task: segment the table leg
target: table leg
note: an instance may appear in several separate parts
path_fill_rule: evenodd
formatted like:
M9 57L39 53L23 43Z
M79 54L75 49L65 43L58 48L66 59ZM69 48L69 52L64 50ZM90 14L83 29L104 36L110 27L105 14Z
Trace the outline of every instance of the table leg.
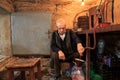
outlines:
M38 72L37 76L38 80L41 80L41 71L40 60L37 64L37 72Z
M30 80L35 80L34 69L33 67L29 69L30 76Z
M9 78L9 80L14 80L14 71L10 70L8 70Z

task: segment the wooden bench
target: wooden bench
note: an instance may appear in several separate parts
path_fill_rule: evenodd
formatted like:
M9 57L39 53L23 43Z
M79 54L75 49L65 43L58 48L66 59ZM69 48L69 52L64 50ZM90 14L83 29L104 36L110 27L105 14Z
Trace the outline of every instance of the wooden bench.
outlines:
M30 75L30 80L35 80L35 76L34 71L35 67L37 67L37 76L38 80L41 80L41 73L40 62L40 58L17 58L5 67L7 68L9 75L9 80L14 80L14 71L21 71L23 80L25 80L25 71L28 71Z

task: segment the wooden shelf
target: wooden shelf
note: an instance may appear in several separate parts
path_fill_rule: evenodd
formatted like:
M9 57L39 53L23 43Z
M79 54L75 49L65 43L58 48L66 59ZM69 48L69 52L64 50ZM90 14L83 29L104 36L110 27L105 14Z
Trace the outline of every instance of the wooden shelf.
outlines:
M120 24L115 24L117 25L112 25L107 27L99 28L96 29L96 33L102 33L109 32L120 31ZM90 35L91 34L94 32L92 28L91 30L85 30L76 32L79 34L85 34L87 31Z
M111 25L107 27L99 28L97 28L95 32L97 33L95 34L97 34L95 38L97 39L98 38L102 36L108 40L108 41L108 43L107 43L110 48L109 44L110 46L111 42L111 41L109 41L110 38L111 40L111 36L114 36L110 34L118 35L117 38L116 37L112 37L113 39L112 41L115 41L114 38L115 39L117 40L119 35L120 33L120 24L115 24L117 25ZM85 45L90 46L91 42L92 44L91 39L92 39L94 38L91 38L91 33L92 35L94 31L93 29L89 29L91 30L87 30L79 31L76 33L81 35L82 34L81 38L82 37L83 37L83 41L86 41L85 43L88 43ZM90 76L90 72L89 74L90 70L90 58L91 54L90 49L86 49L86 78L88 78L88 80L90 80L90 77L89 79ZM90 33L90 35L87 36L87 34L85 37L86 31L89 35ZM118 33L119 33L119 34L115 34ZM109 34L109 38L108 36ZM111 46L113 46L112 44ZM112 49L111 47L110 49ZM95 36L92 36L93 37ZM86 40L87 38L87 41Z

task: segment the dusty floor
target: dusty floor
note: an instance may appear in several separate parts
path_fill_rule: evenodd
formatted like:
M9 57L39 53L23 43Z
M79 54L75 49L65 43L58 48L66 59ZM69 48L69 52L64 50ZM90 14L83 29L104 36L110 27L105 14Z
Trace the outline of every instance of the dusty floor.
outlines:
M55 80L53 79L54 75L53 73L54 73L52 69L51 71L50 64L50 58L41 58L41 75L42 73L41 77L42 75L42 80ZM8 73L7 75L7 70L0 72L0 80L9 80ZM59 79L62 80L71 80L69 79L65 76L63 76ZM29 80L29 74L30 73L26 72L26 80ZM20 79L21 80L20 78L15 79L18 80ZM36 80L37 80L37 79L36 78Z
M53 80L53 75L54 77L53 70L51 70L50 65L50 59L48 58L42 58L41 63L42 76L42 80ZM61 77L60 80L71 80L66 76L65 75Z

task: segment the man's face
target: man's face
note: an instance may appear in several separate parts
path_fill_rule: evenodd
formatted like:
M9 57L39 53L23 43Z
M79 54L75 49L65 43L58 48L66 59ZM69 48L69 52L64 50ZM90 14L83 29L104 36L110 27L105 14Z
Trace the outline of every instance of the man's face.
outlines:
M63 35L66 31L66 25L61 23L60 25L59 23L59 26L57 28L60 35Z

